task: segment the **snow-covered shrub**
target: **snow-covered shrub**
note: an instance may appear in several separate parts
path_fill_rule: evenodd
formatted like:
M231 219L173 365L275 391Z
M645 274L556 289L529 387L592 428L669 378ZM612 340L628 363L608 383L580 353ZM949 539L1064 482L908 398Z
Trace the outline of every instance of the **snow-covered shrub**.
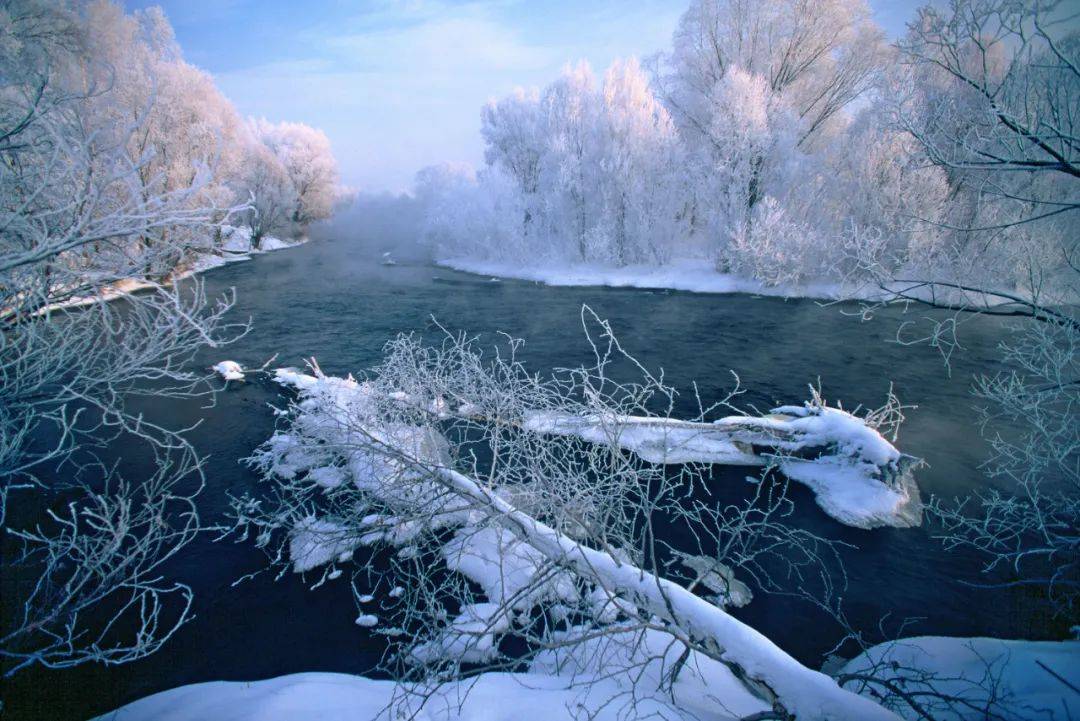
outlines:
M780 286L786 285L793 286L806 279L817 279L830 269L830 245L829 240L819 236L814 228L790 219L788 213L774 197L767 196L753 209L748 221L737 223L727 245L720 253L718 263L720 267L741 275L758 279L767 285Z

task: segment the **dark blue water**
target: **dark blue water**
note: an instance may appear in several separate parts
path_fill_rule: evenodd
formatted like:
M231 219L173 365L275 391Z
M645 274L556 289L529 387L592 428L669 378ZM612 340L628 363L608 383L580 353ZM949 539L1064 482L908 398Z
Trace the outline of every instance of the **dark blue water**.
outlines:
M924 494L961 495L983 483L978 467L987 450L972 422L971 374L994 367L1001 324L986 318L967 323L963 331L964 350L954 357L949 377L937 352L925 347L904 348L893 342L899 321L924 316L892 311L865 323L840 311L856 307L746 296L596 288L552 288L524 282L497 282L422 265L383 267L345 242L323 241L211 271L205 277L210 292L237 289L236 319L251 318L253 330L232 348L205 353L197 362L204 367L227 357L257 367L276 353L279 365L298 365L313 355L327 373L342 374L374 366L384 343L400 331L430 331L432 315L446 328L483 332L503 331L525 339L524 359L536 370L575 365L591 359L578 319L582 303L609 319L625 348L652 369L664 368L668 382L687 389L695 380L705 404L724 396L735 370L747 391L740 402L760 408L807 399L807 384L820 382L828 400L880 406L892 382L902 401L920 406L908 415L898 446L930 463L918 476ZM343 580L310 592L294 574L275 582L268 575L234 587L232 581L263 566L263 555L250 545L206 540L192 544L168 570L196 589L196 616L159 655L115 669L91 666L65 671L27 671L2 689L7 719L86 718L142 696L179 685L215 679L252 680L301 671L370 672L383 650L380 640L355 624L351 595ZM843 553L849 579L843 601L854 624L872 635L882 617L920 619L907 633L1041 637L1052 634L1051 621L1034 613L1028 599L1015 594L971 589L961 581L975 578L978 569L971 558L943 552L928 528L861 531L839 525L819 511L808 491L795 486L796 524L854 546ZM209 457L202 511L206 522L222 520L229 495L254 488L256 477L238 462L271 434L274 420L266 404L278 401L277 388L258 380L228 389L209 410L196 403L159 404L146 409L153 419L177 425L203 420L189 437ZM838 629L804 603L761 595L738 614L806 663L820 666L823 652L837 640ZM729 502L748 492L741 469L716 473L717 502Z

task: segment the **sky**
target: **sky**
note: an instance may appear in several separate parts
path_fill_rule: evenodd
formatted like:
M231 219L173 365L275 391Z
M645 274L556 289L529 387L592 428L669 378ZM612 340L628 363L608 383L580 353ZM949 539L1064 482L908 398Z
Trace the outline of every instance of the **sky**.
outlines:
M645 57L669 46L672 33L687 0L125 0L128 10L160 4L170 19L187 60L212 74L220 88L244 116L303 122L324 129L331 141L345 186L367 192L408 190L418 169L442 161L482 164L479 111L489 99L507 94L518 86L542 86L555 78L565 63L587 59L599 76L616 57ZM870 0L877 20L892 38L902 31L918 0Z

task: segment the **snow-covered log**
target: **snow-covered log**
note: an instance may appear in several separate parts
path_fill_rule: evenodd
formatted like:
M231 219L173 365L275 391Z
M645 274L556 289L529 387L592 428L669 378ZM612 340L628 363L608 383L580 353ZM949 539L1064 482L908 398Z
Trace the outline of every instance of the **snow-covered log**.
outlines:
M696 463L757 466L775 464L785 475L813 489L819 506L837 521L860 528L917 526L921 522L922 502L911 471L920 464L919 459L901 453L878 432L861 419L841 409L829 407L815 399L802 406L782 406L764 417L730 416L709 423L691 422L668 418L616 415L577 415L547 412L529 412L523 427L541 433L575 436L594 443L610 443L632 452L647 461L660 464Z
M700 644L711 651L710 656L728 665L747 686L766 701L773 701L798 719L827 721L895 719L893 714L869 700L842 689L828 676L804 667L757 631L679 585L627 563L621 562L608 553L587 547L516 509L492 491L452 469L430 468L430 473L455 494L492 513L523 541L554 563L572 570L576 575L593 581L612 595L624 598L668 623L674 634L695 646Z

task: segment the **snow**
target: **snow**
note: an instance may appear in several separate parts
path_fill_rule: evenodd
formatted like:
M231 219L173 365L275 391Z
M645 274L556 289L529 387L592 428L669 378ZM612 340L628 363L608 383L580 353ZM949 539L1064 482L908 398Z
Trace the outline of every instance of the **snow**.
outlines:
M1027 641L980 638L915 637L874 646L842 667L836 676L865 672L877 665L886 665L885 674L902 679L904 689L916 694L932 690L960 698L975 707L945 707L941 701L920 695L920 701L930 709L936 721L975 721L987 717L976 709L985 707L992 689L1002 707L994 717L1025 719L1080 719L1080 694L1069 688L1059 677L1076 689L1080 686L1080 641ZM897 705L895 710L906 719L921 718L908 705ZM995 690L984 682L989 678L999 681Z
M682 649L670 636L652 630L642 637L628 633L609 639L590 640L575 647L573 652L545 652L523 673L489 673L439 686L420 710L420 693L433 689L337 673L303 673L255 682L214 682L195 684L155 694L100 717L99 721L368 721L386 718L415 718L419 721L576 721L584 717L602 721L624 721L628 718L656 718L671 721L697 721L704 718L731 721L768 710L765 704L748 693L724 665L692 652L669 692L665 680ZM625 702L633 689L638 715L628 717Z
M330 489L340 486L345 480L345 473L339 468L332 466L328 466L311 469L308 473L308 478L323 488Z
M543 598L573 601L578 595L571 576L566 572L555 574L536 589L528 594L521 594L540 574L545 561L543 555L518 539L510 531L500 527L463 528L444 546L442 552L449 568L459 572L482 587L487 598L494 601L502 601L516 597L514 609L526 610Z
M624 721L625 708L609 701L623 697L630 690L632 669L643 658L652 658L636 680L640 716L682 721L706 718L729 721L767 710L762 702L749 694L721 663L692 653L670 692L659 691L661 679L676 659L681 648L661 632L651 631L634 646L630 634L603 645L596 640L539 655L524 673L485 673L473 679L442 685L416 718L428 721L565 721L580 718L585 710L596 712L596 721ZM849 662L838 673L857 673L882 660L950 678L936 683L936 688L977 704L986 700L980 683L989 665L1000 678L999 695L1011 718L1055 720L1080 717L1080 697L1053 676L1053 672L1077 686L1080 663L1080 641L1041 642L972 638L916 637L876 646ZM147 697L100 717L100 721L362 721L375 720L389 708L416 711L404 695L414 687L398 687L392 682L336 673L303 673L255 682L208 682L181 687ZM937 721L971 721L985 717L972 709L965 713L935 709ZM926 690L911 672L907 674L909 690ZM906 719L919 718L909 706L896 709Z
M512 620L505 609L495 603L473 603L463 607L460 614L444 628L435 640L421 645L412 650L411 659L417 663L436 662L449 658L465 663L483 663L495 657L498 643L496 634L502 634L511 628Z
M835 519L850 526L868 529L881 526L910 527L921 523L921 498L911 472L917 460L904 456L879 433L857 417L838 408L809 403L802 406L780 406L764 417L730 416L708 424L673 419L630 416L581 416L558 412L539 411L527 413L522 426L534 432L579 437L591 443L609 443L632 452L648 462L664 464L698 463L755 466L775 462L782 473L813 490L819 507ZM819 456L809 459L788 455L816 451ZM775 452L754 451L755 447L773 448Z
M212 370L218 373L225 381L241 381L245 379L243 368L237 362L230 360L224 360L212 366Z
M310 516L295 524L290 538L289 551L295 572L304 572L332 561L343 553L354 550L360 545L360 539L350 532L347 526L325 519L320 519Z

